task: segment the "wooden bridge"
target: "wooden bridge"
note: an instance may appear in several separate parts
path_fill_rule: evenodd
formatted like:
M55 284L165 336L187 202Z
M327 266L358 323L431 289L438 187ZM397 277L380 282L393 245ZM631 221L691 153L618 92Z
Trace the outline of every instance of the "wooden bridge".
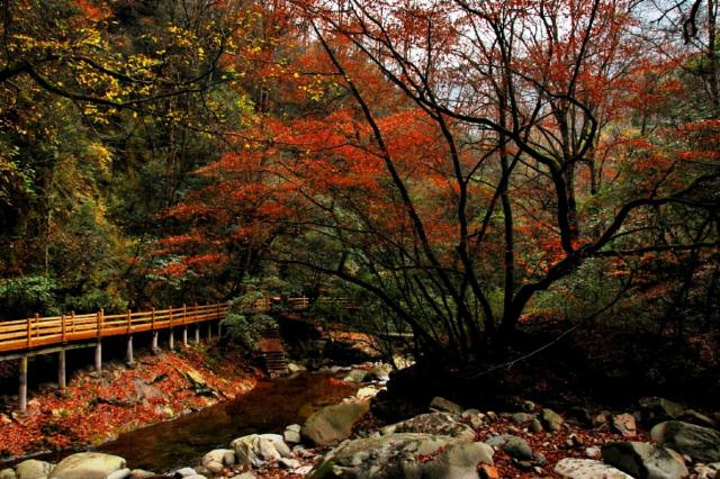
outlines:
M152 332L152 347L154 351L159 349L159 333L163 330L168 330L168 347L172 350L175 346L175 329L181 329L183 344L188 345L188 331L193 326L196 343L200 341L200 324L207 324L208 339L212 337L212 324L217 321L218 335L221 334L219 321L224 318L230 308L228 303L186 306L160 310L152 309L148 311L136 312L129 311L119 314L105 314L102 309L96 313L77 315L73 313L58 316L46 317L35 316L25 319L0 322L0 361L19 359L19 411L25 411L27 406L27 389L28 357L58 353L58 382L60 389L66 388L66 350L95 347L95 370L102 371L102 339L108 337L125 336L127 341L126 358L128 363L134 363L133 335L137 333Z
M34 356L58 353L58 384L61 390L66 387L66 352L70 350L95 347L94 363L97 371L102 371L102 338L126 336L126 359L128 363L134 363L133 335L139 333L152 333L152 351L159 350L159 332L165 330L168 334L168 349L173 350L175 346L175 329L181 330L183 344L188 345L188 331L193 328L196 343L200 341L200 324L206 324L208 338L212 337L213 322L217 324L217 335L221 335L220 320L224 319L230 307L228 303L197 305L138 312L129 311L117 314L107 314L102 310L95 313L77 315L73 313L48 317L35 316L19 320L0 321L0 361L20 359L19 374L19 411L25 411L27 406L28 359ZM270 311L274 304L281 304L295 311L308 309L310 302L305 296L293 298L260 298L249 308L256 312ZM337 302L342 308L351 308L354 302L343 298L320 298L321 301Z

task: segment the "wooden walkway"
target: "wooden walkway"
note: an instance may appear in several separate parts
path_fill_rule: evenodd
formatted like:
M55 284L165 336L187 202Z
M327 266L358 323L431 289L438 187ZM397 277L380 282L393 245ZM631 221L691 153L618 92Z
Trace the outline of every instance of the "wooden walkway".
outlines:
M49 317L35 317L19 320L0 322L0 353L27 350L44 346L60 345L78 341L166 329L186 326L197 323L223 319L229 308L227 303L166 309L105 315L103 311L92 314L77 315L73 314Z

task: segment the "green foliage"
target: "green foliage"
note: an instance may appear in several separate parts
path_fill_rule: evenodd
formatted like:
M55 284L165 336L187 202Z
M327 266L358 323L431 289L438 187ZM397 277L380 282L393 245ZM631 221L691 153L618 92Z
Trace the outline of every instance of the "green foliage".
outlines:
M38 275L33 275L10 279L0 280L0 314L6 317L28 315L32 313L43 314L53 314L59 312L54 308L58 286L53 279Z
M225 319L221 322L223 326L232 340L243 348L249 351L254 351L258 349L258 341L264 332L278 327L276 320L271 316L264 312L254 310L254 306L256 301L264 299L263 291L255 290L241 296L233 301L230 310Z

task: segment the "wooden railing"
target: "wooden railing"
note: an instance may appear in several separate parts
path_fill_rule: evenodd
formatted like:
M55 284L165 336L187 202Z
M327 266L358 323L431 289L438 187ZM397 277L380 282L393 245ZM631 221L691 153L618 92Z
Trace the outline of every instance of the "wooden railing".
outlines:
M35 317L19 320L0 322L0 352L14 351L95 338L136 333L164 329L224 318L229 308L226 302L221 304L184 306L180 308L134 312L129 311L119 314L104 314L103 310L96 313L79 315L73 314L49 317Z

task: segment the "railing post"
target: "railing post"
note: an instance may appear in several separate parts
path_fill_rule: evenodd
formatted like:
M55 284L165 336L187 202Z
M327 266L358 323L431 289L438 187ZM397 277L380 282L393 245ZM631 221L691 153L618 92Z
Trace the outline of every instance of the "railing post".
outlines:
M131 309L128 309L127 312L127 334L129 334L132 332L131 329Z
M32 341L31 328L31 324L32 319L28 317L27 320L26 332L27 338L27 349L31 348Z
M158 341L158 337L159 333L156 329L156 324L155 309L156 308L152 307L151 312L151 322L152 338L152 342L151 349L153 353L157 352L159 349Z
M76 320L75 316L76 316L74 311L72 311L71 314L72 327L72 331L70 332L74 333L76 329Z
M66 341L66 323L65 316L63 313L61 316L61 330L62 342L65 343Z
M97 372L102 372L102 329L103 325L104 309L100 309L97 315L97 342L95 350L95 368Z
M39 325L40 319L39 314L36 313L35 316L35 337L38 338L39 338Z

